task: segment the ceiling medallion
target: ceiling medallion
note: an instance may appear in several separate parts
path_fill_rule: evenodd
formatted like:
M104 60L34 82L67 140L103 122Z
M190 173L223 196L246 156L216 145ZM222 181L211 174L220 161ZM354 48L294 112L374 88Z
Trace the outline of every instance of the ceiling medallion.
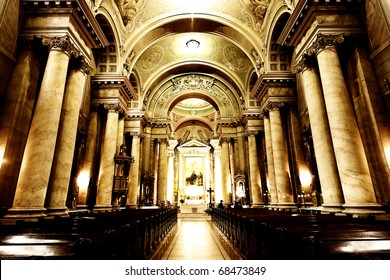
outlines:
M192 49L197 49L199 47L200 43L200 42L194 39L192 39L186 42L186 44L187 48Z

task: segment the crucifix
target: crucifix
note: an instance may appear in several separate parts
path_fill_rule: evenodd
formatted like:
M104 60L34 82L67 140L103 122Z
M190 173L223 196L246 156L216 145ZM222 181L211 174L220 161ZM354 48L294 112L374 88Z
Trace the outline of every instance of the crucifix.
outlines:
M209 193L209 208L212 208L212 192L214 192L214 190L209 187L210 188L206 191Z

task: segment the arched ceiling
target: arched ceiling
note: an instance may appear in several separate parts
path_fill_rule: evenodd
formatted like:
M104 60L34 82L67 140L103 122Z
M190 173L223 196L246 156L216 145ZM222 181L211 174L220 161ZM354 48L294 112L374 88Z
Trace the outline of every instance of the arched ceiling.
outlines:
M172 126L182 127L186 123L202 122L203 117L205 125L215 124L215 118L234 118L242 112L249 102L249 89L255 73L259 74L260 68L265 59L267 48L264 43L267 39L264 32L267 14L272 17L280 7L291 1L277 0L273 1L267 0L110 0L100 2L100 12L110 14L115 27L113 32L117 38L120 60L134 77L132 81L137 81L137 86L139 109L145 111L150 118L160 119L177 120ZM192 41L199 44L193 48L188 44Z

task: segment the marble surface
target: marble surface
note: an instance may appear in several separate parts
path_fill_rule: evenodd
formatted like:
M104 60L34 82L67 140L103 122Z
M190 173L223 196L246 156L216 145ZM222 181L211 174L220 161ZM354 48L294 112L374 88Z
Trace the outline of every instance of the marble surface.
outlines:
M302 74L304 91L311 123L311 129L314 149L318 159L317 161L318 173L323 197L324 207L329 208L325 205L332 205L330 211L341 211L341 206L343 203L343 197L340 180L338 174L337 165L330 133L328 120L319 77L317 71L313 68L307 68Z
M69 56L62 51L52 50L49 54L48 60L43 78L38 100L36 106L34 115L32 120L24 154L14 200L13 207L9 210L11 218L13 213L30 211L32 216L40 216L41 212L45 210L44 205L54 155L64 93L67 71L69 60Z
M209 216L205 214L179 214L178 220L177 224L170 234L151 259L159 260L239 260L243 258L240 255L222 235L216 227L211 221Z
M345 202L344 207L349 204L353 205L358 204L376 204L376 199L362 142L352 106L350 102L346 85L340 64L336 48L333 46L329 46L318 53L317 57L324 94L331 135Z

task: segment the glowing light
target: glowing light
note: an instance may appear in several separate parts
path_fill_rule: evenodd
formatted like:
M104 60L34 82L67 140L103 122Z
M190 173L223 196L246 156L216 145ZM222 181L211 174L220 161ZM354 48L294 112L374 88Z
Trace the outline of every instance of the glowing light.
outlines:
M84 171L80 173L77 179L77 184L80 188L85 190L88 187L90 178L89 173L86 171Z
M385 147L385 155L388 165L390 165L390 146L386 146L388 147Z
M302 186L306 187L310 186L312 180L312 176L310 172L307 170L301 170L299 174L299 178Z
M1 168L4 158L4 151L2 148L0 151L0 168Z
M199 48L200 44L200 42L194 39L190 39L190 40L186 42L186 44L187 48L191 49L195 49Z

